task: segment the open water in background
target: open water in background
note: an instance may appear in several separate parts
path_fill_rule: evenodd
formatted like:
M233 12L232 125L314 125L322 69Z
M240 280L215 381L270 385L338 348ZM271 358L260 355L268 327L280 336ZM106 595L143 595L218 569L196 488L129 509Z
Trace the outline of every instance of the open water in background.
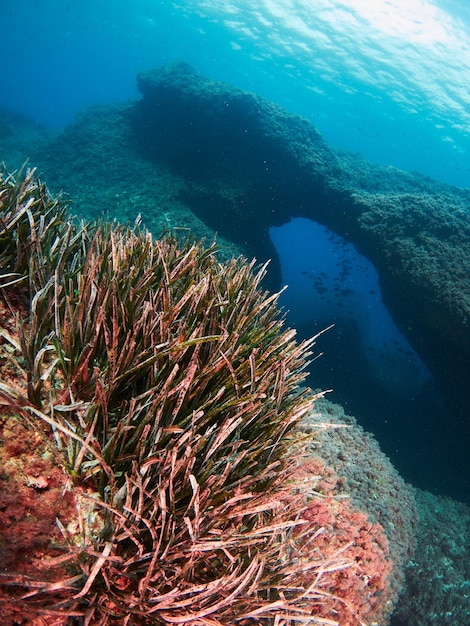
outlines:
M131 0L22 0L18 2L2 2L0 29L0 53L2 60L0 104L20 111L56 128L69 123L76 112L88 105L138 98L135 80L136 73L174 61L186 60L203 73L264 96L310 119L333 146L360 152L370 160L408 170L416 170L453 184L470 187L470 3L459 0L232 0Z

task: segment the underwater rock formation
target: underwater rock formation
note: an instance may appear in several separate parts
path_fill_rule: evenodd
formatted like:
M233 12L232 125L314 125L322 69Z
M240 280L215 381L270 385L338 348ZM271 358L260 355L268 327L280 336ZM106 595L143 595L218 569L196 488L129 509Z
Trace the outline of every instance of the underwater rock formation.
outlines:
M470 506L420 490L414 490L418 510L417 543L415 552L406 571L406 591L397 606L396 615L399 624L427 626L448 626L465 625L470 623Z
M457 501L405 485L396 471L381 451L374 438L360 427L352 416L345 414L343 408L324 399L316 401L314 411L304 418L301 426L309 432L315 431L316 424L329 421L338 426L318 432L310 447L309 455L329 468L322 473L321 483L339 495L347 493L356 507L367 512L370 521L379 521L388 536L392 561L401 564L399 576L392 581L402 589L391 623L395 626L452 626L470 623L470 507ZM410 545L410 536L415 540Z
M203 221L259 259L277 257L268 235L269 227L283 224L293 217L305 217L320 222L355 245L359 251L373 262L379 273L383 298L396 323L432 372L444 394L448 409L447 419L442 425L442 445L448 458L460 463L460 475L465 473L464 456L470 445L470 398L467 387L470 366L470 191L444 185L425 177L391 168L374 166L355 156L333 151L309 122L257 96L202 76L187 64L179 63L140 75L137 83L144 97L135 105L134 128L141 153L148 159L169 164L186 182L180 196ZM280 268L274 261L271 276L275 284ZM455 428L459 430L458 442L452 436Z

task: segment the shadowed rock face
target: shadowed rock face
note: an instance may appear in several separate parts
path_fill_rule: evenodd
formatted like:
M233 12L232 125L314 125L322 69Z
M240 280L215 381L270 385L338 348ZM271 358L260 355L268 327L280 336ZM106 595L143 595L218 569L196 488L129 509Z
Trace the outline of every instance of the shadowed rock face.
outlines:
M466 389L470 364L470 192L438 183L428 178L370 164L357 156L333 151L309 122L259 97L202 76L186 64L175 64L138 76L138 86L144 97L134 108L133 125L141 152L147 159L165 162L187 179L182 198L204 222L260 260L277 256L268 235L269 227L283 224L293 217L306 217L319 222L350 241L373 262L379 272L384 299L399 327L431 369L447 398L452 424L462 428L466 446L470 442L468 419L470 405ZM279 286L280 268L276 260L271 275L273 285Z

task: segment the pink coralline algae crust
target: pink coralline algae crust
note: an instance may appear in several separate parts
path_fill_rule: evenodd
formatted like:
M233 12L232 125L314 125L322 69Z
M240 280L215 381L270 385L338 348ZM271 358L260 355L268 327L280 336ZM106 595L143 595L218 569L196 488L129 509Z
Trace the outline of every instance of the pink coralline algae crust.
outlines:
M340 626L357 626L361 624L387 624L391 609L392 591L388 578L393 566L389 558L388 541L380 525L371 523L366 514L357 510L346 500L339 500L332 497L312 501L304 517L322 528L316 543L316 548L327 561L335 554L350 562L350 566L326 573L323 587L326 594L331 594L329 601L324 599L312 608L315 617L335 618Z
M383 551L385 543L378 539L381 529L388 541L387 553L389 566L386 576L388 585L386 602L382 602L382 616L372 621L366 620L367 624L386 624L404 589L405 569L413 553L416 539L417 513L413 489L403 480L379 446L374 437L361 428L353 417L346 415L341 407L321 398L316 402L314 409L302 422L302 431L314 434L309 445L310 473L319 476L313 489L325 496L334 496L344 509L338 517L338 525L335 529L335 533L345 534L349 522L356 521L363 530L371 527L372 539L377 539L376 543L366 544L366 551L372 554L371 565L377 567L377 579L372 574L372 580L377 582L377 595L371 594L371 599L378 604L380 582L384 573L384 568L377 556L377 546ZM324 428L324 424L332 424L331 428ZM364 516L364 521L359 523L360 516Z
M67 477L50 455L41 434L24 425L19 418L4 411L0 413L0 465L1 469L0 484L0 551L1 573L0 582L5 582L5 586L0 589L0 611L2 626L16 626L22 624L34 624L38 615L32 602L23 601L19 592L15 583L38 578L54 582L68 576L66 566L55 563L51 568L47 565L66 552L67 546L57 524L57 518L65 525L76 515L74 496L66 487ZM50 624L44 621L36 624Z

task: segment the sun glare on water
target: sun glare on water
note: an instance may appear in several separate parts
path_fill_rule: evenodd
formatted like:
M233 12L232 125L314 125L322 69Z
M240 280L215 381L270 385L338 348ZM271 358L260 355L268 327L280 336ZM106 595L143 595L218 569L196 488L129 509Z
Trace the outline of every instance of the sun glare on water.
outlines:
M351 9L362 19L366 21L377 31L388 36L398 37L410 43L428 44L433 45L437 43L450 44L454 39L454 25L447 14L437 7L424 0L376 0L372 1L356 0L345 0L342 5Z

